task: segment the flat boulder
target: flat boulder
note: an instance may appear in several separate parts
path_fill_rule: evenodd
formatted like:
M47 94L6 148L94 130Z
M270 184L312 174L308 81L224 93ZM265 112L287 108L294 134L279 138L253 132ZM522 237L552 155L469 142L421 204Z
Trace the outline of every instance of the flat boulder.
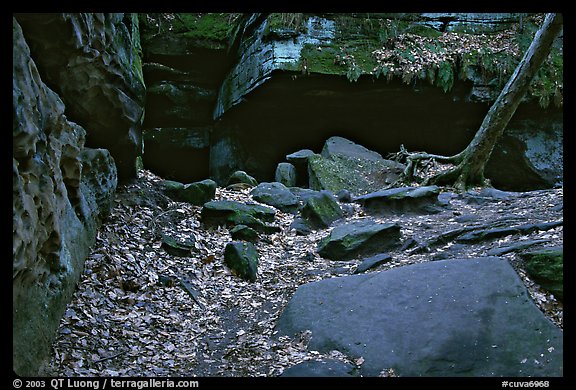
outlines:
M308 348L322 353L337 350L354 359L363 358L363 363L359 368L361 376L377 376L384 370L393 369L398 376L467 376L546 377L563 375L563 332L545 317L532 301L518 275L506 260L494 257L443 260L398 267L386 271L332 278L306 284L299 287L279 318L276 328L280 335L293 336L308 329L312 333Z
M299 199L283 184L279 182L265 182L259 184L251 190L250 194L251 194L254 200L274 207L284 212L295 212L299 206Z
M359 256L368 256L379 253L385 250L394 248L400 245L400 226L395 223L381 223L370 218L356 220L340 225L334 228L327 237L320 241L318 245L317 251L322 257L333 260L349 260Z
M399 214L414 213L418 214L425 213L439 213L442 209L442 203L437 199L440 192L439 186L409 187L394 188L373 192L356 197L354 200L362 206L366 212L373 214Z
M203 223L209 226L230 226L245 225L259 232L267 234L274 233L280 231L280 227L267 223L274 221L276 211L272 208L252 203L245 203L228 200L220 200L218 201L211 201L204 204L201 213L201 219Z

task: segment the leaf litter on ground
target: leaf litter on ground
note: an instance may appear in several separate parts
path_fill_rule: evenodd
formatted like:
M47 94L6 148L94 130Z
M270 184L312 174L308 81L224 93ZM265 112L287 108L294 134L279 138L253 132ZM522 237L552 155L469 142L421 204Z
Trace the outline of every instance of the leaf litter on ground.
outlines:
M146 170L140 170L136 180L117 189L113 210L100 229L92 252L86 260L84 273L62 319L51 357L44 369L46 375L69 376L278 376L286 368L305 360L325 358L338 359L357 366L363 363L362 357L345 355L338 351L323 353L308 349L309 332L290 337L277 335L275 323L298 286L317 280L351 274L361 260L342 263L323 259L315 253L319 240L328 235L331 228L315 231L306 236L299 236L289 227L295 215L276 211L275 224L281 227L281 232L263 236L256 244L259 255L258 277L256 282L247 282L232 274L223 261L224 246L232 240L227 227L204 227L200 219L201 207L173 201L163 195L159 185L161 178ZM562 304L528 278L515 254L505 255L517 269L535 302L550 319L562 328ZM389 217L386 222L401 222L405 238L417 235L423 241L431 231L447 231L454 219L439 221L434 215ZM511 206L518 215L529 214L542 219L542 213L534 213L534 207L544 207L563 194L560 189L545 192L533 198L527 197L524 206ZM392 252L393 260L376 269L383 270L430 260L435 253L412 254ZM172 256L162 246L162 234L193 243L187 256ZM217 188L215 199L257 203L249 194L249 190ZM531 233L530 240L544 235L561 244L562 226L548 231ZM493 243L471 246L466 256L483 256ZM457 214L478 212L486 218L494 217L462 202ZM366 217L357 206L351 219ZM496 245L505 245L508 238L503 238Z

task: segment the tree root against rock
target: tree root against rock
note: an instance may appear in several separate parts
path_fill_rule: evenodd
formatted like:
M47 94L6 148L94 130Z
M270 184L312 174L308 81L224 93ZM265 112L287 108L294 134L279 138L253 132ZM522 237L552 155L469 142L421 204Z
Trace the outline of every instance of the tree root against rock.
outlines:
M424 186L433 185L451 187L454 191L461 192L465 191L473 187L491 187L490 181L484 177L482 171L473 171L473 168L464 161L468 152L468 148L459 153L451 156L446 156L424 152L410 152L402 145L400 145L400 151L389 155L390 159L406 164L406 167L401 176L386 188L392 188L416 184Z
M422 152L410 152L402 145L400 145L400 151L389 155L389 159L402 163L406 165L401 177L387 187L392 188L416 183L423 186L430 185L446 185L455 184L462 171L463 152L452 156L446 156Z

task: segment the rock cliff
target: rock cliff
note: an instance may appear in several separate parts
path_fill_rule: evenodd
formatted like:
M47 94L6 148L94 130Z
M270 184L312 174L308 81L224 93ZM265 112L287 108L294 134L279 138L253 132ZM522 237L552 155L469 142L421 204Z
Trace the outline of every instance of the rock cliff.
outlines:
M95 241L97 228L110 209L112 196L117 184L117 171L114 159L108 150L85 147L87 131L65 115L66 106L58 94L45 84L33 58L18 21L13 18L13 368L18 375L37 375L39 367L49 351L64 310L74 291L90 247Z
M144 122L144 165L166 178L188 182L205 179L209 176L211 133L215 125L212 115L219 88L228 66L227 51L227 33L230 26L231 14L140 14L144 63L143 72L147 87L146 114Z
M145 87L142 72L138 14L107 13L57 14L27 14L16 14L42 78L50 88L60 95L66 107L66 114L72 120L89 130L86 136L87 145L94 148L107 148L114 158L120 179L136 177L136 159L142 152L141 125L144 115Z
M493 101L516 65L535 25L528 25L528 16L524 15L523 33L519 30L520 15L495 15L492 20L486 15L459 14L393 15L347 15L271 14L266 16L254 15L239 26L232 47L233 64L220 89L214 115L222 124L212 135L213 139L225 139L227 147L211 150L211 174L216 178L229 174L228 161L238 161L242 169L262 180L270 180L276 165L285 154L308 147L318 153L324 140L335 135L342 136L383 154L397 151L401 143L409 150L425 150L440 154L454 154L462 150L472 138ZM561 103L561 83L556 60L561 62L562 50L560 41L551 64L541 73L549 76L535 82L527 99L508 126L507 137L500 143L488 175L498 188L520 190L549 187L561 181L561 166L562 112L550 102ZM518 173L502 175L510 165L516 165ZM535 154L554 156L543 163ZM487 42L502 42L491 49ZM485 37L468 32L483 32ZM540 134L536 139L530 132Z

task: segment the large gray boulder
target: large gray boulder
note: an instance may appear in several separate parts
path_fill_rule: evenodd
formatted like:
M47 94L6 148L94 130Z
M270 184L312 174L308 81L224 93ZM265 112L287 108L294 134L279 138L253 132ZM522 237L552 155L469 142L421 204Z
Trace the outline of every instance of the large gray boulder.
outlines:
M311 156L308 160L309 187L316 190L325 189L336 193L342 190L347 190L354 194L364 194L380 190L395 181L404 170L404 165L393 161L384 159L379 153L372 151L345 138L335 136L326 140L321 155Z
M530 299L522 282L508 262L499 258L485 258L445 260L400 267L386 271L327 279L300 286L280 317L276 328L280 335L292 335L305 330L313 332L308 347L321 353L336 349L354 359L364 358L359 372L364 376L378 376L383 370L392 368L398 376L473 376L542 377L563 375L563 332L545 317Z

